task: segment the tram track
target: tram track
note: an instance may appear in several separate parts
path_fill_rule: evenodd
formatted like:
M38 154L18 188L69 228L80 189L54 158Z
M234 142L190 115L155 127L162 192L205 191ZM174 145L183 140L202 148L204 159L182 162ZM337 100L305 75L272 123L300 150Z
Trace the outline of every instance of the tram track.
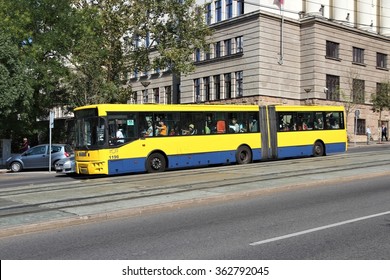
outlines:
M31 185L21 188L0 190L0 200L7 203L2 203L0 209L0 219L14 217L27 214L35 214L50 211L62 211L66 212L75 207L89 207L101 204L120 203L128 203L128 207L132 208L132 202L138 199L151 199L161 196L167 196L194 191L214 191L220 188L245 184L262 183L275 179L284 180L308 176L318 173L320 168L322 174L330 174L354 169L359 170L379 167L389 163L388 156L380 156L374 153L364 153L362 162L362 154L358 155L354 154L350 156L332 156L320 158L311 158L262 163L257 163L249 165L224 166L200 169L195 169L153 174L142 174L127 176L106 177L93 179L81 180L69 183L38 185ZM38 201L27 199L30 194L42 199ZM179 179L184 177L188 180L183 184ZM303 169L296 168L303 165Z

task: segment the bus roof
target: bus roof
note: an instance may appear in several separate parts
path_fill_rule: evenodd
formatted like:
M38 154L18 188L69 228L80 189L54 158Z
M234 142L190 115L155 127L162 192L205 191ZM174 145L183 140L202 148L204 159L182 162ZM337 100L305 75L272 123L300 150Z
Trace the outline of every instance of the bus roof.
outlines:
M106 112L125 112L129 111L140 112L163 112L178 111L182 112L189 111L211 111L209 112L218 111L259 111L259 105L248 105L228 104L224 105L218 104L96 104L92 105L88 105L76 108L73 110L76 111L91 109L98 109L99 115L106 115ZM328 106L306 105L267 105L270 106L274 106L276 111L344 111L344 106Z

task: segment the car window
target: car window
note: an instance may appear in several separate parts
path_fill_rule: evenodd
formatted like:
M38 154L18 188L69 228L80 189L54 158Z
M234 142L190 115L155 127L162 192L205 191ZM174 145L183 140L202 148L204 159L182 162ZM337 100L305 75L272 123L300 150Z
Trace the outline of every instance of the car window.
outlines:
M26 154L27 155L34 155L45 154L46 150L46 147L44 146L36 146L38 147L34 147L29 150Z
M56 153L61 151L61 146L51 146L51 153Z
M74 153L72 148L70 147L72 146L66 145L65 148L65 152L70 153L68 154L73 154Z

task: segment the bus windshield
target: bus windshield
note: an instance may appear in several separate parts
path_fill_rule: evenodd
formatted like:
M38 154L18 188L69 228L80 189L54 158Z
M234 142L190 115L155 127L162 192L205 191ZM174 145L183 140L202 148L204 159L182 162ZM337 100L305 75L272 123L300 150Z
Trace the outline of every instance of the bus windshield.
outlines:
M105 118L95 116L95 117L78 118L76 122L75 133L75 148L77 149L84 148L89 149L100 148L107 145L105 129Z

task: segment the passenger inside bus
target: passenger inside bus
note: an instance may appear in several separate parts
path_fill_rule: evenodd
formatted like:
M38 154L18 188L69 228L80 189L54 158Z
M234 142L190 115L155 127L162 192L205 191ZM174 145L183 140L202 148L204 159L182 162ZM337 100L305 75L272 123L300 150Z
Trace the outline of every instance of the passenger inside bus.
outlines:
M182 130L182 135L193 135L197 134L197 130L196 130L194 125L192 124L190 124L188 128L188 130Z
M145 132L145 135L143 136L148 137L153 136L153 128L152 121L147 121L147 128Z
M161 120L160 119L158 127L157 125L156 128L156 135L159 136L164 136L168 135L167 130L167 126L165 125L163 120Z
M252 119L249 125L249 128L250 132L258 132L258 124L256 119Z
M124 143L124 138L123 129L121 128L120 127L116 133L116 141L119 143Z
M176 135L176 132L174 128L171 128L169 132L169 135L172 136Z
M214 121L213 123L212 117L211 115L207 115L207 118L205 124L205 134L212 134L216 132L216 126Z
M229 128L230 132L236 133L240 132L240 126L237 122L237 119L236 118L232 118L232 124L229 125Z

